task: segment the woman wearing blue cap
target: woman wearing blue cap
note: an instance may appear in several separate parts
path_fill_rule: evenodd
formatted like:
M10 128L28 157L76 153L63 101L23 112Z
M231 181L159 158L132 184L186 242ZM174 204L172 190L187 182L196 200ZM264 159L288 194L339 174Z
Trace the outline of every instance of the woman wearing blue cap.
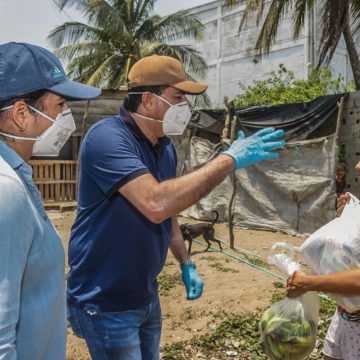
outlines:
M50 52L40 47L28 44L11 42L0 46L0 234L0 359L25 359L48 360L65 359L66 337L66 317L64 271L64 252L58 235L45 212L40 195L32 180L32 168L26 163L33 155L42 156L57 156L60 150L75 129L74 120L66 104L66 100L78 100L94 98L100 94L99 89L73 82L68 79L58 59Z

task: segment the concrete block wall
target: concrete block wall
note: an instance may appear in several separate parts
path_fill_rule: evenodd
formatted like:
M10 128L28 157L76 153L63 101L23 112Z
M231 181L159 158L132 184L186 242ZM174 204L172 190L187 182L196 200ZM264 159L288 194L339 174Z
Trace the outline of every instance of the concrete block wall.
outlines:
M320 42L319 31L319 10L307 14L304 29L297 40L293 40L292 23L292 12L287 13L282 20L279 27L275 44L271 48L270 53L258 61L254 57L254 49L261 27L256 25L255 15L249 19L239 35L238 28L246 1L231 9L223 7L223 0L219 0L189 9L191 13L198 17L205 27L203 39L196 41L185 37L175 42L193 46L206 60L209 68L206 81L209 86L208 93L214 107L222 107L224 95L231 99L241 92L239 85L240 81L246 85L252 84L254 80L260 80L268 78L272 70L277 72L279 64L283 64L295 73L296 78L302 79L307 78L309 70L308 63L317 64L318 47ZM349 64L345 44L342 39L330 65L333 72L342 73L347 81L353 77ZM266 13L271 0L267 0L264 13Z
M347 183L347 190L359 198L360 198L360 183L358 183L354 167L360 160L360 91L350 93L345 103L341 121L340 136L340 146L343 146L345 150L345 155L347 167L347 173L346 177Z

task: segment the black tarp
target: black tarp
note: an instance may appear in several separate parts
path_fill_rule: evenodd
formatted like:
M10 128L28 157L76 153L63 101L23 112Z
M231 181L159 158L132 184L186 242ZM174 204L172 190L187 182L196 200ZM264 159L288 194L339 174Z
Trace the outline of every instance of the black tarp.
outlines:
M281 128L285 130L285 140L304 140L322 125L335 116L337 112L337 103L344 94L334 94L336 95L322 96L310 102L287 104L271 106L260 106L238 109L233 110L238 120L236 130L243 130L247 135L252 133L261 128L270 126L277 128ZM198 131L211 133L220 136L224 127L224 122L225 114L224 110L199 110L193 117L188 126L198 130ZM329 130L329 135L331 130L335 131L334 127L333 129Z

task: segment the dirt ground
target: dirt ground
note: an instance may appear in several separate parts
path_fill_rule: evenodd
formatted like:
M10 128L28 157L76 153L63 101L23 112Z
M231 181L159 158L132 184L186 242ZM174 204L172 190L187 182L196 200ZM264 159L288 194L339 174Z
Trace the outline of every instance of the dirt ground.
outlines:
M189 339L195 335L206 333L214 326L214 315L223 310L227 312L236 314L254 310L258 308L265 308L269 305L274 288L273 282L278 281L276 278L260 270L213 250L204 253L205 246L193 243L192 255L196 261L198 270L205 283L203 295L200 299L192 302L187 301L185 297L185 290L180 279L179 265L169 252L165 267L159 278L175 280L175 284L169 285L172 289L163 288L161 299L163 318L163 331L161 345ZM261 259L259 265L263 266L266 261L269 249L275 243L281 241L287 241L298 247L305 239L276 232L235 229L235 245L250 252L260 255ZM60 234L66 251L71 228L76 212L63 212L49 211L49 215ZM69 327L68 336L67 360L81 360L90 359L85 343L74 336ZM228 242L229 234L227 224L215 224L216 237ZM224 244L224 251L239 257L245 258L241 251L233 252ZM179 218L179 222L193 223L197 221L189 219ZM269 267L270 270L280 274L276 269Z

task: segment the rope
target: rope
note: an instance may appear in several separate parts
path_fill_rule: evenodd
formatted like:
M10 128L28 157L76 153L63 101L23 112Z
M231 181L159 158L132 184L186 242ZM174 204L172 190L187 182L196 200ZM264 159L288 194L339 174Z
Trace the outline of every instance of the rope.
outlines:
M259 255L246 250L239 247L234 246L234 250L235 249L242 253L250 255L257 258L261 259L261 256ZM221 242L220 243L224 244L230 247L230 244L218 238L215 239Z
M218 249L211 246L210 245L210 249L221 253L228 257L235 259L239 261L255 268L272 276L285 282L286 282L286 278L271 271L265 268L253 263L252 262L237 256ZM320 298L329 302L333 302L333 300L327 296L323 294L319 294ZM207 244L201 242L195 239L194 238L194 242L204 246L207 246Z

